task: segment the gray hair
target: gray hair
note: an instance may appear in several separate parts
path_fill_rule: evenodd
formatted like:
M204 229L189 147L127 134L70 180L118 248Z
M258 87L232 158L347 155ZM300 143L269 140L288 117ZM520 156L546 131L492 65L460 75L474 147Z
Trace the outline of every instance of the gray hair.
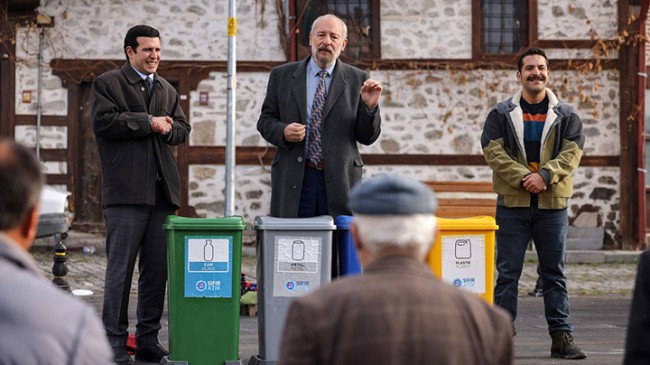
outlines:
M343 20L337 16L333 14L326 14L317 18L312 24L312 26L310 31L313 35L313 32L315 25L319 20L327 18L333 18L339 21L341 24L343 28L343 39L347 39L348 35L348 30L347 26Z
M363 243L365 249L374 254L378 253L384 249L389 248L413 246L417 256L423 259L430 249L435 239L437 220L435 216L431 214L415 214L413 215L355 215L353 219L356 226L359 238Z

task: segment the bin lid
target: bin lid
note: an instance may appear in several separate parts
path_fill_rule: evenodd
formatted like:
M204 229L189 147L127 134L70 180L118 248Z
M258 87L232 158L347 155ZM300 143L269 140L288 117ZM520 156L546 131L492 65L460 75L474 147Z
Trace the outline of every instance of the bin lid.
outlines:
M337 228L333 223L333 217L326 215L325 216L321 216L305 218L281 218L266 216L258 216L255 218L254 229L259 230L334 230Z
M353 217L348 215L341 215L336 217L335 217L334 221L338 229L349 229L350 225L353 220Z
M454 219L450 218L437 218L439 231L452 230L497 230L498 226L496 223L495 218L491 216L475 216L477 217L462 218L458 218Z
M182 217L174 215L167 216L167 218L163 228L167 230L194 230L198 231L215 230L219 231L232 230L245 230L246 226L243 222L243 217L239 216L235 216L219 218L194 218Z

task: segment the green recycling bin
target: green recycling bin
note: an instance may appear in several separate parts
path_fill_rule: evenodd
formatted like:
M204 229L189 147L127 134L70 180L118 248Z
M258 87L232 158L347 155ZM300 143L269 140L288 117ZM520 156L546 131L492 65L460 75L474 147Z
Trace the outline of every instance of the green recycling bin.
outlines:
M188 218L169 215L163 227L167 232L168 262L168 279L169 355L161 363L170 364L209 365L235 362L239 356L240 282L242 243L242 234L246 227L242 217L209 218Z

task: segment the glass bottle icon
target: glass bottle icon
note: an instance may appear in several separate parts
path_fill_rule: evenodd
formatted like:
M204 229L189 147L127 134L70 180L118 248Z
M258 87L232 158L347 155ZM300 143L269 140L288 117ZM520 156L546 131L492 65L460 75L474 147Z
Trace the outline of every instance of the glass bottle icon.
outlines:
M205 243L204 248L204 253L203 251L205 261L212 261L214 258L214 247L211 239L207 239Z

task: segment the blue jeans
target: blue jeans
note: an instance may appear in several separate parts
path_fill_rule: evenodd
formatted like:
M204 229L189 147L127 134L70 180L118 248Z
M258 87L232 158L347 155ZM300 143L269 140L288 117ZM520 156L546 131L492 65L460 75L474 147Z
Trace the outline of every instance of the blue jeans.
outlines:
M526 249L531 237L534 242L538 255L543 283L543 293L545 314L550 335L557 331L572 331L572 326L568 321L570 310L566 281L563 271L568 227L567 209L551 210L538 209L537 206L521 208L509 208L497 205L496 220L499 228L496 232L496 240L497 252L496 264L498 275L494 293L495 304L509 312L515 322L517 311L518 282L522 272Z

